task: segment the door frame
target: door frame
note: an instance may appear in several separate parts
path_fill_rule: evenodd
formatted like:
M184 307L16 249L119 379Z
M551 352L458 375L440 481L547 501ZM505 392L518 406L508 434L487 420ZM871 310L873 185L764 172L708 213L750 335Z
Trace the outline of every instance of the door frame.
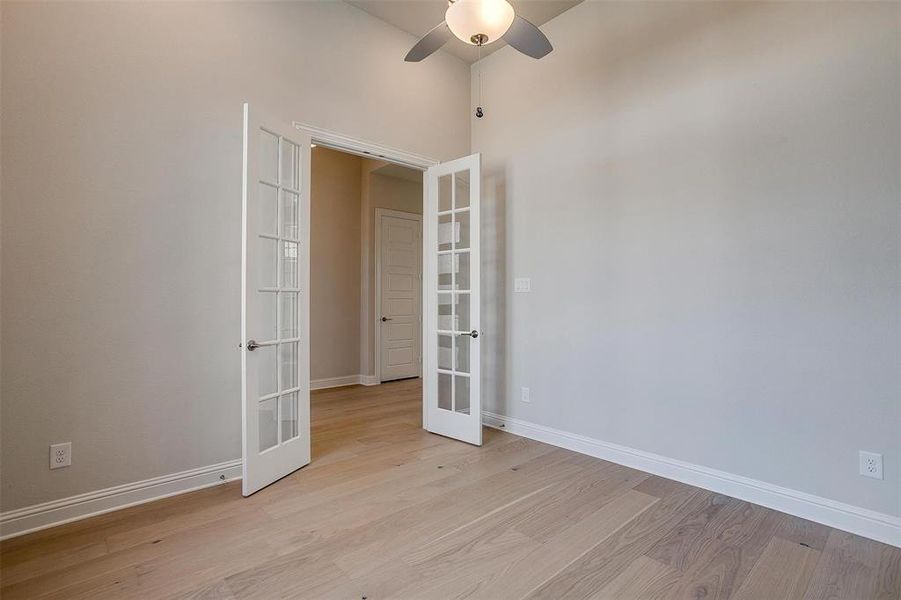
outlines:
M314 144L367 158L383 160L418 170L423 172L423 213L428 199L428 178L424 175L427 169L440 163L437 159L350 136L294 120L293 127L309 134ZM425 285L421 285L422 296L421 303L421 315L430 314L425 311L432 309L432 304L427 296ZM422 426L427 429L428 412L426 409L425 394L423 391L422 406ZM421 356L426 352L426 328L421 325ZM423 282L429 276L427 264L423 259L421 274ZM427 235L423 231L423 254L426 247ZM426 374L425 370L421 368L424 386Z
M375 245L374 249L375 267L375 301L372 315L374 326L374 369L376 378L381 382L381 328L379 321L381 314L381 272L382 268L381 259L381 219L386 216L402 219L417 221L420 227L420 243L423 238L422 226L423 222L423 215L409 212L376 207L375 212ZM420 244L420 259L418 276L420 281L421 297L425 296L423 288L423 269L424 261L422 244ZM423 339L423 305L421 299L419 315L420 338ZM419 377L423 376L423 364L422 355L424 347L421 342L419 358Z

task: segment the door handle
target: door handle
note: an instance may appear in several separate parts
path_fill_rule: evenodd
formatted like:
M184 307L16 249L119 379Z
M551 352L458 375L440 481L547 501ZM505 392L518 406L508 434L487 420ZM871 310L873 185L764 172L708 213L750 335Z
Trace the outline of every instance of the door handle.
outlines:
M254 340L252 339L247 342L246 347L248 351L253 351L260 347L260 345Z
M479 337L479 332L476 330L474 330L470 332L466 332L458 334L458 335L465 336L469 336L474 339Z
M394 319L391 318L388 318L384 316L382 316L381 319L382 322L386 322Z

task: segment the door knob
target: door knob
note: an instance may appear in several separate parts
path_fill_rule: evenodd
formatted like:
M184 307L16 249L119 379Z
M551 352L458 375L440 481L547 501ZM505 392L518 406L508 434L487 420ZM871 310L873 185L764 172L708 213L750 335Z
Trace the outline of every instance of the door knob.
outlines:
M392 320L391 318L388 318L384 316L382 316L381 319L382 322L386 322Z
M476 330L472 330L474 331L461 333L459 335L465 336L469 336L474 339L479 337L479 332Z
M256 341L251 339L247 342L246 347L248 351L253 351L260 347L260 346Z

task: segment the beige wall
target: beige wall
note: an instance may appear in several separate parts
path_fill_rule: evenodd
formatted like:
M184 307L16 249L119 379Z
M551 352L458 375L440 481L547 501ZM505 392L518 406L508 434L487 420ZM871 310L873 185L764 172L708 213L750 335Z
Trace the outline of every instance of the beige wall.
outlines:
M379 207L422 215L423 190L420 172L410 170L407 176L419 179L414 181L378 172L388 164L316 146L312 154L311 280L311 380L316 380L362 374L374 377L375 352L374 341L375 327L379 326L375 312L375 226L375 212Z
M483 326L483 392L487 409L531 422L786 487L892 515L901 515L901 315L899 169L901 162L901 10L898 3L805 2L584 2L542 27L555 45L554 53L534 62L505 47L485 59L481 68L486 118L472 121L473 150L483 152ZM884 481L858 476L860 449L884 454ZM531 277L530 294L512 294L514 277ZM521 386L531 387L531 404L519 401Z
M418 214L422 214L423 206L423 183L420 175L418 181L411 181L397 177L380 174L376 171L387 164L382 161L364 159L362 165L361 176L363 196L361 217L363 233L363 311L361 336L362 346L360 363L363 374L376 378L375 367L375 327L379 326L375 314L375 266L376 262L375 247L375 209L383 208Z
M469 147L467 65L443 52L418 65L401 60L416 39L342 2L54 2L2 2L2 40L2 227L0 380L2 511L211 464L240 457L241 104L246 101L285 121L296 120L442 160L465 154ZM48 444L73 441L72 467L48 471Z
M310 368L312 381L360 374L361 254L361 158L321 147L315 147L312 152L311 205L311 300L310 307L311 337Z

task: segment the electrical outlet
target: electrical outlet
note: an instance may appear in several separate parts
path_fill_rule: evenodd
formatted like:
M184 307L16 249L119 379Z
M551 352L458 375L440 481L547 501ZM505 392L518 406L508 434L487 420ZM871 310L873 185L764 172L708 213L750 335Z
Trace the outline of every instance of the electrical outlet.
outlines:
M530 395L530 388L526 387L522 387L521 390L521 401L525 403L529 403L531 402Z
M883 478L883 458L881 454L863 451L859 451L859 468L860 474L864 476L882 480Z
M54 444L50 446L50 469L56 469L71 466L71 442L65 442L67 443Z
M531 288L531 282L530 278L516 278L514 282L514 291L518 293L526 293L530 292Z

